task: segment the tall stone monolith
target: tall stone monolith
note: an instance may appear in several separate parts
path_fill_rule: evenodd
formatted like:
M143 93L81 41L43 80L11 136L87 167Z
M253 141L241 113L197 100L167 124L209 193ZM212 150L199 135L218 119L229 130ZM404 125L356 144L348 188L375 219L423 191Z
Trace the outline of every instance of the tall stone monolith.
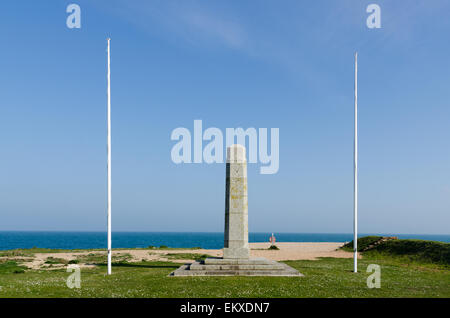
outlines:
M225 212L225 227L223 259L249 259L248 228L248 206L247 183L247 173L246 150L244 146L236 144L231 146L227 147L226 176L226 189Z
M211 257L189 264L185 264L170 274L170 276L284 276L304 276L295 269L285 264L263 258L249 258L248 227L248 212L247 179L246 151L244 146L238 145L233 145L227 148L226 175L225 233L224 238L224 243L223 258Z

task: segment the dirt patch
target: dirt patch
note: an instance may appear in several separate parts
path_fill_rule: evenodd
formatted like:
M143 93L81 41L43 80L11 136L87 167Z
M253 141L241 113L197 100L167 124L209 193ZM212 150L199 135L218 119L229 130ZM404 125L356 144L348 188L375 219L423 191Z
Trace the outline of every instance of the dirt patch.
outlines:
M269 250L270 243L250 243L251 253L251 257L264 257L268 259L279 261L290 260L314 260L320 257L349 258L353 257L353 253L345 251L339 249L344 243L286 243L280 242L276 244L279 250ZM1 259L13 259L21 263L31 269L50 269L65 268L71 263L75 263L83 268L94 267L96 263L105 263L107 256L106 251L88 251L84 252L44 253L37 253L33 256L25 257L14 256L10 257L1 257ZM153 261L168 261L180 263L185 263L195 261L196 256L209 255L213 257L222 257L222 249L195 249L191 250L181 249L160 250L156 249L122 249L120 250L113 250L113 262L125 261L130 262ZM184 256L189 256L193 259L188 259ZM181 254L178 258L176 254Z

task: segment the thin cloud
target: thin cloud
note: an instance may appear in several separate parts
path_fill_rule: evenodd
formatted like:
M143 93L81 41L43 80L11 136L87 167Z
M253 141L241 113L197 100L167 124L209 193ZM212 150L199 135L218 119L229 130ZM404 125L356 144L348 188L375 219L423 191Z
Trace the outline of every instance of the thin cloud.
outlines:
M231 17L206 7L197 5L196 2L165 2L130 1L117 0L108 2L108 7L97 2L96 6L102 10L108 11L122 19L151 34L164 33L165 39L169 33L178 43L180 39L187 43L204 46L213 45L222 45L228 48L237 49L243 49L245 41L245 32L243 26Z
M190 28L193 32L197 32L204 36L218 41L232 48L243 48L244 40L244 34L242 26L241 26L235 22L227 20L222 17L219 17L213 14L199 11L194 11L180 13L180 20L185 22L186 26Z

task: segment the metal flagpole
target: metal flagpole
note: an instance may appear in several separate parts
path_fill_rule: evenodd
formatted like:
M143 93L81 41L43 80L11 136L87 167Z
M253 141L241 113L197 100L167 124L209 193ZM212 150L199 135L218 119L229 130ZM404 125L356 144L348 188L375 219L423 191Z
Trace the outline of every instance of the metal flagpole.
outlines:
M358 161L358 135L357 129L358 125L357 110L357 97L358 99L357 90L358 88L357 85L358 66L357 62L358 54L356 51L355 56L355 78L354 89L355 93L354 108L354 225L354 237L353 242L354 242L353 246L354 250L354 272L357 273L357 224L358 218L357 220L358 212L358 173L357 169Z
M111 247L111 112L110 83L110 37L107 40L108 47L107 48L108 62L107 83L107 246L108 250L107 257L107 274L110 275L111 273L111 256L112 252Z

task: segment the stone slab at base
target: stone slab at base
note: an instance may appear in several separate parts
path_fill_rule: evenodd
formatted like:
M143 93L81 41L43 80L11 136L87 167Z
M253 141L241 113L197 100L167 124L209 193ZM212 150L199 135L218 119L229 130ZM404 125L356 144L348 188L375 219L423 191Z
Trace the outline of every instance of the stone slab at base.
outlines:
M198 261L191 264L185 264L170 274L169 276L304 276L293 268L285 264L263 258L247 259L234 259L212 258L208 258L203 261Z
M249 248L224 248L223 251L223 255L225 259L249 259L250 255L250 253Z

